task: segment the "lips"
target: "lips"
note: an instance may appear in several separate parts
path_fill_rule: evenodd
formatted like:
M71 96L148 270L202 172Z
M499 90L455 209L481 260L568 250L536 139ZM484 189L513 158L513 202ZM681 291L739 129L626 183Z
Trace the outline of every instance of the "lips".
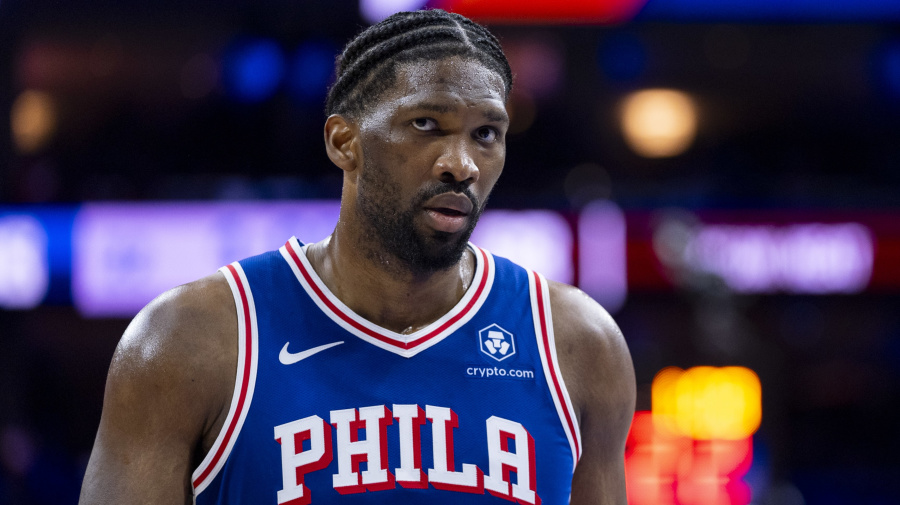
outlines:
M426 219L431 227L436 230L448 233L455 233L461 231L467 226L470 214L473 209L473 205L470 199L464 195L456 193L443 193L428 200L423 206L425 210Z
M472 211L473 205L470 199L464 195L455 193L443 193L432 198L426 202L424 206L426 210L430 210L449 215L466 216Z

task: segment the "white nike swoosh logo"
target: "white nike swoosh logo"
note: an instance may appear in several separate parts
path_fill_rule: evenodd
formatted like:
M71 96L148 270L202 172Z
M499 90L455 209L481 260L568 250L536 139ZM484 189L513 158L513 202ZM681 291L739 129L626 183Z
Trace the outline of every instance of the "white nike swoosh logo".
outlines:
M297 353L290 353L288 350L289 342L287 342L280 352L279 357L280 362L285 365L290 365L307 358L317 353L327 349L344 343L344 341L338 341L308 349Z

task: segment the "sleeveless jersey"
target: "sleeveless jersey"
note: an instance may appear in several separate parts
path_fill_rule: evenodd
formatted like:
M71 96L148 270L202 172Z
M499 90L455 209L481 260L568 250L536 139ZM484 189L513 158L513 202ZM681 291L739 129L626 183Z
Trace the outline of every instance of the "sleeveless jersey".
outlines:
M470 244L477 263L473 283L452 311L412 335L401 334L381 328L354 313L328 290L306 259L306 247L293 238L280 248L221 268L232 290L238 312L239 350L236 382L229 412L218 438L192 477L195 504L457 504L503 503L503 499L524 504L563 504L569 501L573 471L582 449L577 421L557 363L547 283L542 276Z

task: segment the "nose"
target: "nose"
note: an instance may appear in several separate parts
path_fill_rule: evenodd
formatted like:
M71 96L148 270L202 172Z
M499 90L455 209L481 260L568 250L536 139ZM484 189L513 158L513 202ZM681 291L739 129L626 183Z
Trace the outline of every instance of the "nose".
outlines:
M471 147L467 145L465 140L448 139L448 141L443 147L443 151L435 161L433 168L436 177L443 182L448 183L464 183L468 186L477 181L480 174L478 167L470 151Z

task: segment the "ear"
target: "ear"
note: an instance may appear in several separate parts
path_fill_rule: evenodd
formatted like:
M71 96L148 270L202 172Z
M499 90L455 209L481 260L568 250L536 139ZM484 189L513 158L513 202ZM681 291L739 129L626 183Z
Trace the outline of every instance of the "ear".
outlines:
M354 123L343 116L335 114L328 117L324 127L324 137L327 155L334 164L346 172L351 172L355 170L361 161L361 153L359 147L358 129Z

